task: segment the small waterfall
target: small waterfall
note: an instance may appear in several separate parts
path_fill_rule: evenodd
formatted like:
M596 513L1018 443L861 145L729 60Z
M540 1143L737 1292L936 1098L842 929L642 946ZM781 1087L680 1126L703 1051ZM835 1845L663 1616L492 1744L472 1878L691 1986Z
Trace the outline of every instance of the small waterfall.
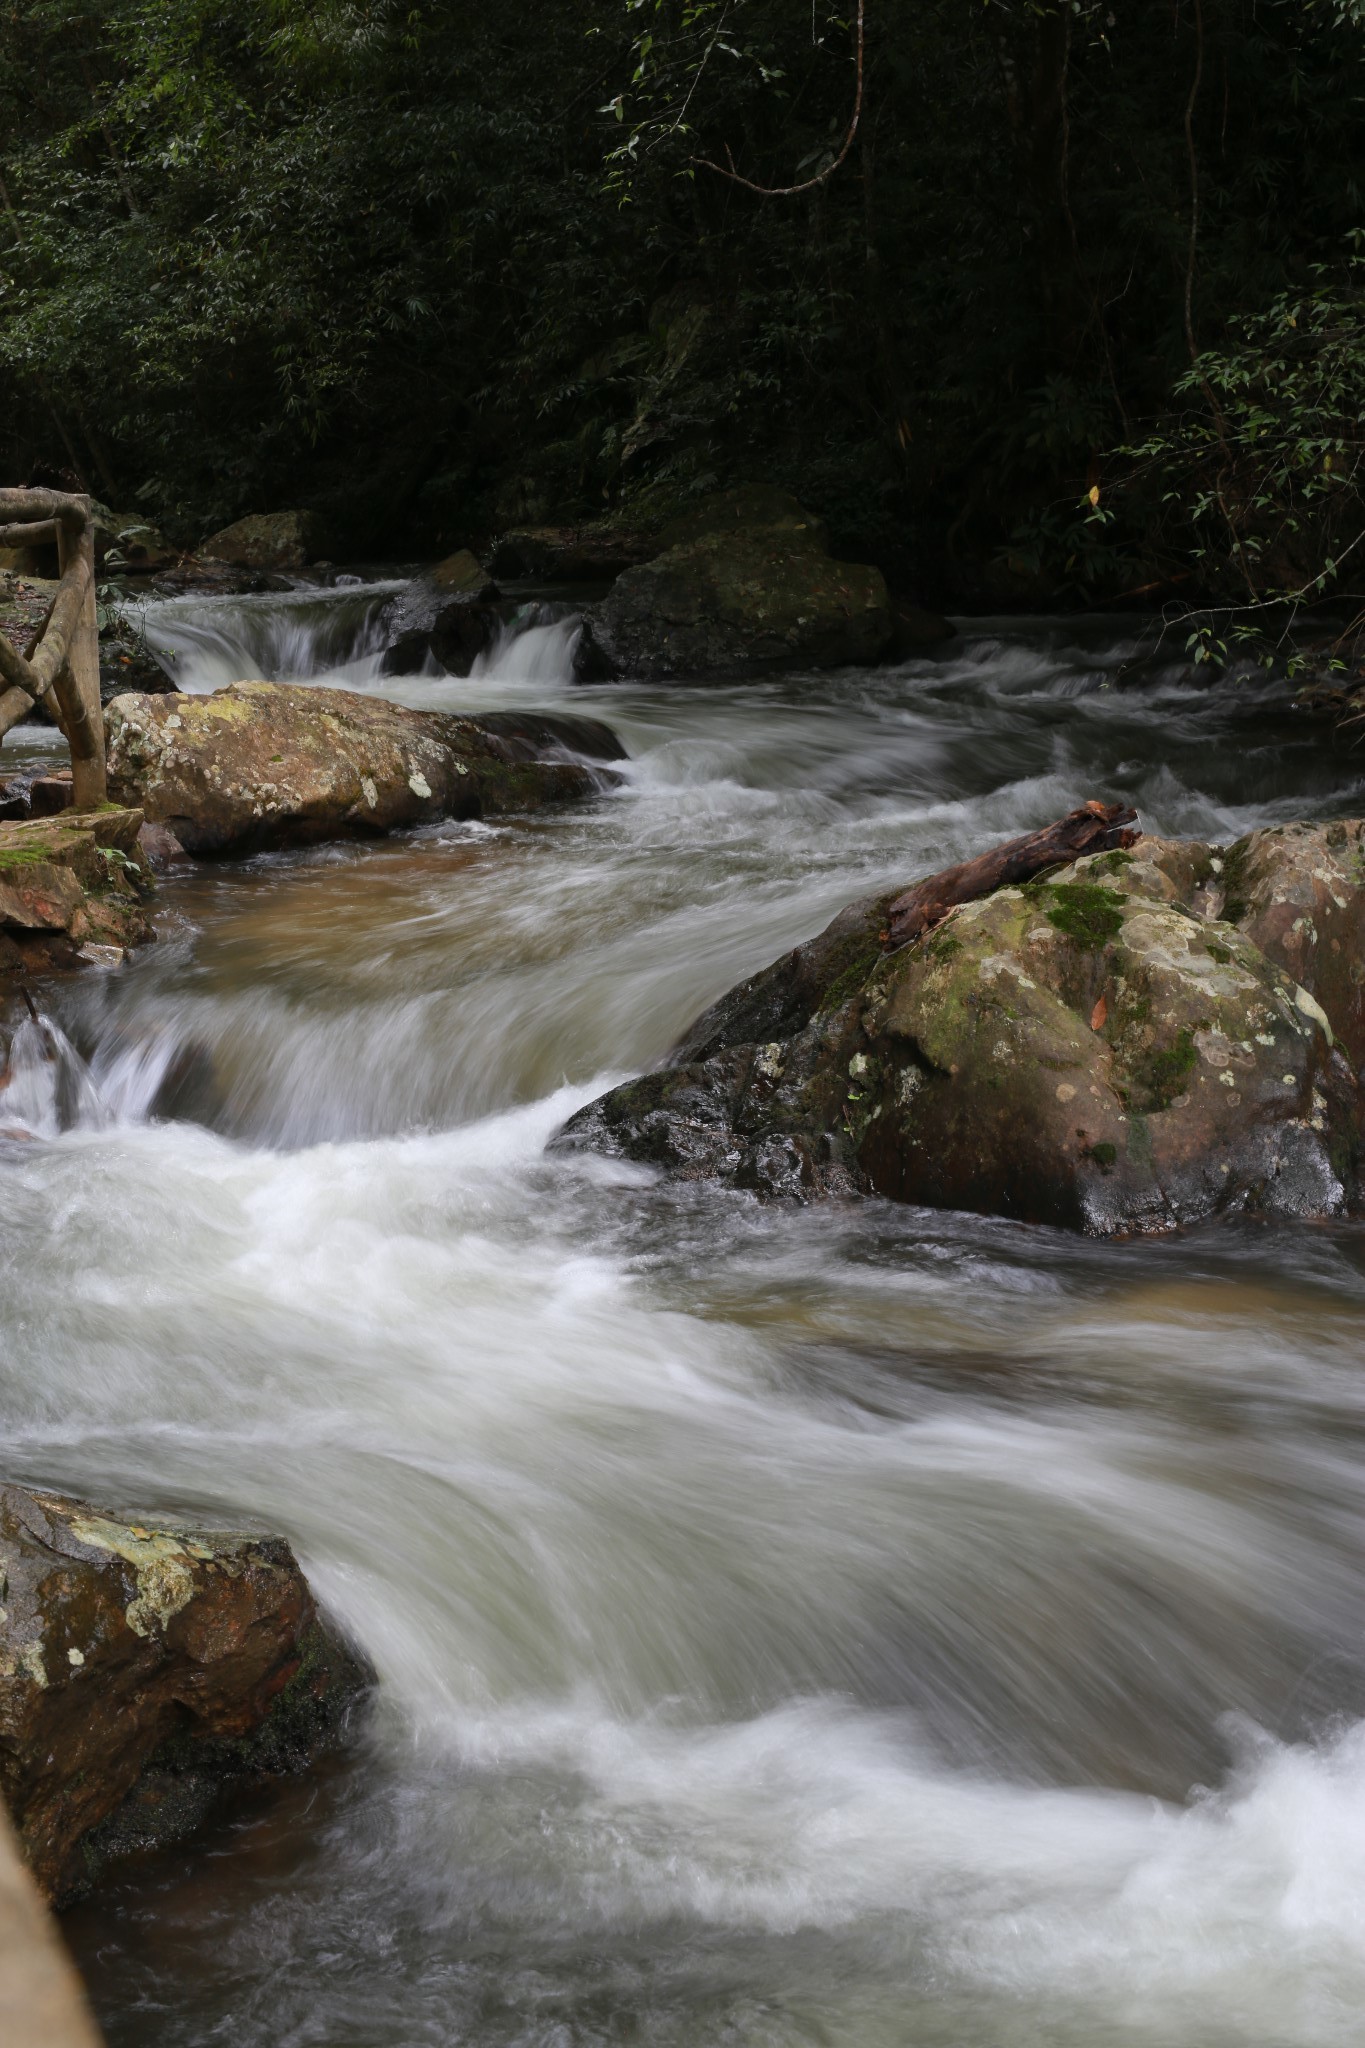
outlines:
M6 1065L0 1067L0 1137L50 1138L77 1126L101 1129L110 1119L109 1108L91 1070L58 1025L46 1014L37 1012L23 1020L14 1036Z
M573 657L584 623L578 611L564 612L558 607L536 605L523 608L503 625L492 645L474 660L469 681L495 680L507 684L525 684L556 691L573 682Z
M347 586L341 592L309 590L294 593L212 599L175 599L146 608L140 621L149 647L181 690L208 693L240 679L325 680L354 687L376 679L388 636L383 618L387 603L402 583Z

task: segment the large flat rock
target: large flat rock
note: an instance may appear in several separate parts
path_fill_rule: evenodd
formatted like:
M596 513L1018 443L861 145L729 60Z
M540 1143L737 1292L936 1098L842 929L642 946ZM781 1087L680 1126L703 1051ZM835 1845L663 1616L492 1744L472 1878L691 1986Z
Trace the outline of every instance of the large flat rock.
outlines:
M478 719L411 709L357 692L245 680L208 695L124 696L111 703L106 718L110 792L141 807L149 822L167 827L191 854L218 855L386 832L443 818L487 817L590 798L614 779L605 764L624 755L616 736L598 722L535 713Z

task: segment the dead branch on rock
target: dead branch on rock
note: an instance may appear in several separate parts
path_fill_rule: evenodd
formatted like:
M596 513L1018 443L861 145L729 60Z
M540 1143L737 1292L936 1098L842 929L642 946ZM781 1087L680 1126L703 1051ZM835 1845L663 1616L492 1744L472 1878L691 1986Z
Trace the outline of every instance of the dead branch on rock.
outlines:
M1094 800L1036 832L1004 843L967 862L946 869L913 886L891 904L883 943L889 951L897 950L922 936L958 905L985 897L1001 887L1021 884L1054 867L1069 864L1082 856L1131 845L1139 836L1135 809L1119 804L1105 805Z

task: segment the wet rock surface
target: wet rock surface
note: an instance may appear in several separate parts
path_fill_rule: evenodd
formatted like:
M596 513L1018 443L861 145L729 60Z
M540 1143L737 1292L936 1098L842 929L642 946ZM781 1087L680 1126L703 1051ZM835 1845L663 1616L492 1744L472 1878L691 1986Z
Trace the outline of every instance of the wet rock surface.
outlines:
M956 908L913 944L884 951L894 893L850 906L822 934L732 991L696 1022L666 1068L613 1091L575 1116L557 1141L654 1164L677 1177L710 1179L793 1200L860 1192L1096 1232L1171 1228L1224 1209L1325 1218L1360 1206L1363 1121L1358 1063L1362 824L1258 832L1231 849L1145 838Z
M422 712L352 692L251 680L203 696L124 696L107 711L110 793L139 805L150 824L163 826L193 855L218 855L385 832L445 817L478 818L590 798L613 779L605 764L623 753L614 735L596 721L536 714L478 719Z
M107 1862L189 1833L231 1790L303 1768L340 1738L353 1705L372 1680L363 1662L323 1619L286 1541L276 1536L208 1529L178 1518L123 1516L45 1490L0 1487L0 1567L5 1587L0 1634L0 1784L28 1862L45 1893L60 1904L90 1889Z
M492 645L502 621L494 604L499 594L473 555L465 551L411 582L384 605L379 624L387 643L381 666L386 675L416 674L432 667L462 677L469 675L476 657Z

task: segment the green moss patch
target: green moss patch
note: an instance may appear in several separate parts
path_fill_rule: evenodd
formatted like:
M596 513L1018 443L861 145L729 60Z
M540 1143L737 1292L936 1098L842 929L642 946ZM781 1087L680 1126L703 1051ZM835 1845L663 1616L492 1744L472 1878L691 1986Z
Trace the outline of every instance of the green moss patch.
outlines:
M1122 913L1127 900L1121 892L1088 881L1050 885L1048 891L1053 903L1046 913L1049 922L1083 951L1102 951L1122 930Z
M1144 1060L1139 1075L1157 1105L1164 1109L1183 1091L1185 1083L1197 1064L1198 1055L1192 1034L1188 1027L1182 1027L1170 1045L1153 1051Z

